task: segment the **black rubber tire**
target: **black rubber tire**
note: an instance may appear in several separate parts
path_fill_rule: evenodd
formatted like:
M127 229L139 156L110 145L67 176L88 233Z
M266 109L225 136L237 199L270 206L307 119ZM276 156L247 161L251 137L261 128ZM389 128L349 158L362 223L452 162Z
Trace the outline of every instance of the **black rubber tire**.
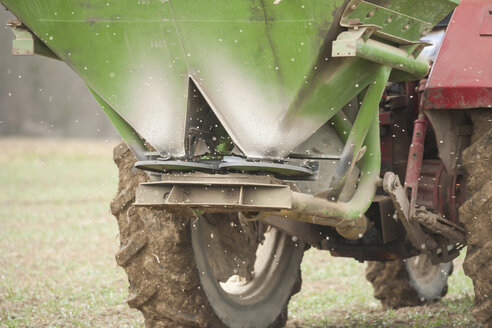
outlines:
M224 302L207 296L204 291L210 291L203 279L203 273L199 276L192 243L192 225L200 222L203 218L199 219L190 215L171 214L157 208L137 207L131 205L135 198L135 190L139 183L147 180L146 174L133 168L135 160L125 144L121 144L114 149L114 160L119 169L119 184L118 191L111 204L112 213L116 216L120 232L121 247L116 256L117 263L124 268L130 284L128 303L130 307L140 310L144 316L146 327L283 327L287 319L287 305L291 296L300 290L301 281L300 272L300 258L294 271L292 264L289 269L289 273L278 284L286 284L277 290L283 290L280 298L274 297L266 298L262 304L269 311L269 315L262 318L261 314L253 318L247 310L242 315L240 311L232 312L233 317L224 316L224 312L218 311L218 317L208 299L213 300L215 307L220 308ZM194 233L196 239L197 229Z
M413 271L409 261L414 261L416 257L406 261L396 260L384 262L368 262L366 269L366 278L373 285L375 298L381 301L382 305L386 308L397 308L411 306L418 306L428 302L436 301L445 296L448 289L447 280L453 269L452 263L442 263L431 268L430 274L423 276L417 274Z
M473 313L476 319L484 323L486 327L492 327L492 221L491 217L492 209L492 109L487 109L470 110L469 115L473 125L473 132L470 146L463 152L462 164L467 174L466 191L466 200L460 208L459 213L460 220L467 230L467 254L463 265L464 273L473 280L475 295L475 306Z

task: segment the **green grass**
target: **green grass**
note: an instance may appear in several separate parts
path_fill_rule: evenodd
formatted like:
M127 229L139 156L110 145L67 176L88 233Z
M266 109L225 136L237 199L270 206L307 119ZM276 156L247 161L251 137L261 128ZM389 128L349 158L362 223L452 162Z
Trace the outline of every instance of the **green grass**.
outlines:
M290 315L300 327L481 327L478 323L474 321L470 313L473 302L473 288L471 280L464 275L461 265L464 254L455 260L455 271L449 279L449 290L447 295L441 302L412 308L404 308L397 310L384 310L379 303L373 297L373 288L365 278L364 273L365 265L352 259L331 257L327 252L312 249L305 253L302 265L303 285L301 292L293 297L289 305Z
M0 327L143 327L143 319L138 311L129 309L125 301L128 285L124 271L115 265L114 256L119 244L116 220L109 214L109 205L117 185L117 171L112 161L112 146L101 142L66 141L62 143L45 140L0 139L1 154L0 187ZM311 250L306 253L302 267L303 275L303 289L290 303L291 324L303 327L453 327L477 327L470 314L473 296L471 281L464 275L460 265L462 259L458 259L454 274L450 277L449 295L439 304L395 311L384 311L372 295L372 288L364 276L364 265L351 259L333 258L326 252Z
M65 143L59 152L54 145L39 143L29 146L29 141L23 141L19 150L10 150L0 158L1 169L0 174L0 266L0 327L143 327L143 321L139 312L128 308L125 302L128 284L123 270L116 266L113 256L118 246L116 221L109 213L109 204L117 186L117 172L112 161L111 146L79 142ZM19 141L6 139L0 142L3 149L20 145ZM87 153L93 147L97 147L98 153Z

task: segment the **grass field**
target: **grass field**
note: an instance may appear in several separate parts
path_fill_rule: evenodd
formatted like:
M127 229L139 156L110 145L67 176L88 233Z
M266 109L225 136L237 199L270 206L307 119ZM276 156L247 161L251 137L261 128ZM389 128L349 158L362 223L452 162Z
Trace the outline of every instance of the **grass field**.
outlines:
M125 302L128 284L123 270L115 265L114 254L118 246L118 233L115 219L109 214L109 203L117 186L117 171L112 162L112 148L116 142L66 141L62 143L50 140L10 139L0 139L0 296L0 327L143 327L143 320L138 311L129 309ZM331 258L327 252L311 250L306 253L302 268L303 274L303 289L290 303L290 326L309 327L479 327L470 314L473 297L473 286L461 269L462 256L455 261L455 270L449 281L449 294L439 303L420 307L385 311L372 297L372 288L364 277L364 265L350 259Z

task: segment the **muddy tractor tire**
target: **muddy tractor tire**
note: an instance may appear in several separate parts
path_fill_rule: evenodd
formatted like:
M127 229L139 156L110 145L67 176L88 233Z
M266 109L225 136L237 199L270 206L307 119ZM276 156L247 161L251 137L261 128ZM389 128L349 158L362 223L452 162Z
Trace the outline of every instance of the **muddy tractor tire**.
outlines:
M467 252L463 267L465 274L472 279L475 293L475 307L473 311L474 316L488 327L492 327L492 213L492 109L472 110L469 115L473 125L471 144L463 153L462 164L467 174L466 191L466 200L459 209L460 220L467 230Z
M421 255L405 260L396 260L384 262L368 262L366 269L366 279L373 285L375 298L381 301L382 305L386 308L396 308L421 305L427 302L431 302L436 301L445 296L448 289L447 280L453 269L452 263L443 263L436 265L432 265L429 258L425 255Z
M305 245L293 241L291 237L271 227L263 227L260 234L258 223L241 222L236 214L217 214L199 217L190 210L186 213L170 213L161 209L133 206L136 188L140 182L147 181L147 174L134 168L135 159L127 147L123 143L114 149L114 160L119 169L119 184L118 191L111 204L111 210L118 222L121 246L115 257L118 264L124 268L129 280L129 306L142 312L147 327L283 327L287 319L287 306L291 296L301 289L300 265Z

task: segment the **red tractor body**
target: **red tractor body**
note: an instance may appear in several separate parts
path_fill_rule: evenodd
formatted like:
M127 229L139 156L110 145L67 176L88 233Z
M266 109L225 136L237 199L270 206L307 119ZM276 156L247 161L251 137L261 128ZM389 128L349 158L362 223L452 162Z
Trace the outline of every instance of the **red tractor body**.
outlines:
M447 28L446 34L424 90L422 105L424 109L457 109L489 107L492 102L492 0L468 0L462 2L455 10Z

